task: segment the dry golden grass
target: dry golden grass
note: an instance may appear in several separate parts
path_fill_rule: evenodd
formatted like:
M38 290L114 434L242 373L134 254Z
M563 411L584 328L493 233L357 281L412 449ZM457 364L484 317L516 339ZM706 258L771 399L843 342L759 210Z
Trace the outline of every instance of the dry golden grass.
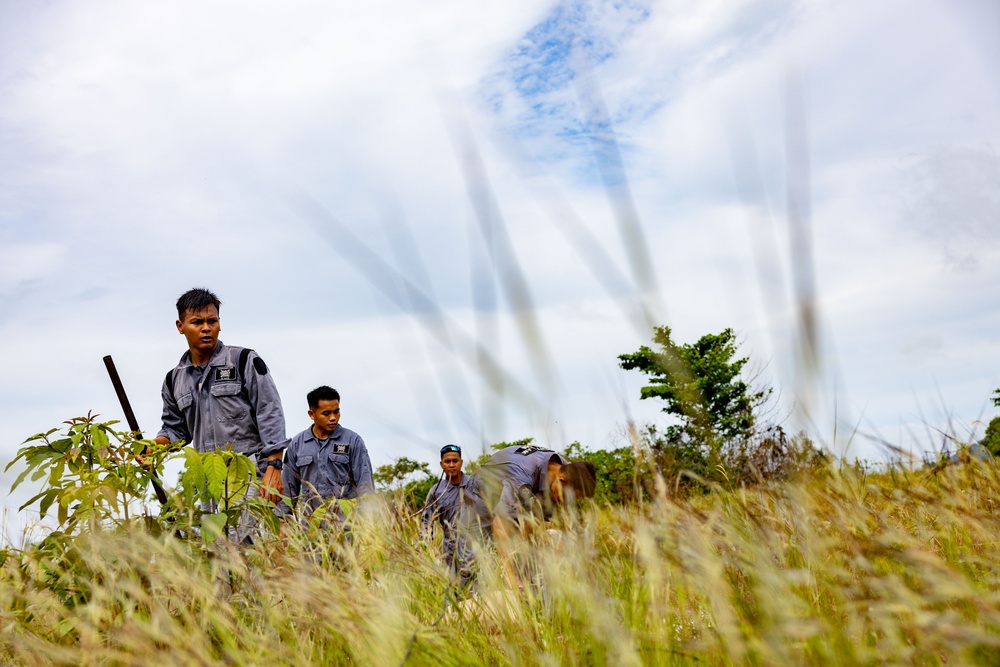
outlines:
M356 514L353 544L346 548L334 539L323 545L294 534L284 543L271 539L245 551L220 547L208 553L165 535L99 533L46 545L8 553L0 574L1 662L22 665L268 665L339 664L383 665L542 664L592 665L993 664L1000 662L1000 520L997 515L1000 479L993 465L974 462L937 471L893 469L876 475L830 469L784 485L709 494L681 504L662 497L640 508L592 507L579 516L565 518L558 532L538 532L533 544L517 544L518 564L526 574L523 588L505 591L497 554L483 551L480 596L444 607L448 577L430 545L419 543L414 523L384 501L374 501Z

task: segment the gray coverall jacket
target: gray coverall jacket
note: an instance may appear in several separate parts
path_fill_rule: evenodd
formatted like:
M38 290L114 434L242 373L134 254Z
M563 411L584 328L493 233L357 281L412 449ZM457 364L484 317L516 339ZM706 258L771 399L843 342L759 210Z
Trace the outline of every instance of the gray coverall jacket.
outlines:
M459 484L452 484L446 478L440 481L430 490L422 515L422 534L429 539L435 518L439 521L443 529L442 556L464 584L474 567L474 554L471 542L490 535L490 513L480 493L478 480L475 475L464 474Z
M234 451L263 459L270 453L281 450L286 442L285 421L280 399L272 377L262 359L250 350L245 368L236 369L242 348L226 346L220 340L208 363L200 367L192 365L190 351L186 352L172 371L170 380L165 379L161 391L163 404L162 427L158 434L172 441L183 440L200 452L206 452L232 445Z
M549 496L548 464L551 458L561 464L567 463L564 459L553 451L532 445L522 446L513 446L502 449L480 467L478 474L486 500L494 515L512 519L524 514L530 514L535 498L541 503L546 519L552 512Z
M166 436L171 442L183 440L202 453L231 446L233 451L250 456L256 463L258 476L264 476L266 455L283 449L286 440L284 417L280 399L272 377L262 359L250 349L243 368L237 368L244 348L227 346L219 341L208 363L203 366L192 365L190 351L182 356L179 363L165 378L161 391L163 404L162 427L157 436ZM257 522L245 511L235 528L230 530L230 539L238 543L248 543ZM218 509L214 501L203 505L203 511L213 513ZM256 497L257 488L252 484L247 491L246 498Z
M374 485L371 462L363 439L356 433L338 424L328 439L322 442L314 435L311 427L292 437L287 444L282 476L286 494L294 503L305 502L307 506L299 508L300 513L308 513L329 498L352 499L374 491ZM281 511L288 514L288 507L282 504Z

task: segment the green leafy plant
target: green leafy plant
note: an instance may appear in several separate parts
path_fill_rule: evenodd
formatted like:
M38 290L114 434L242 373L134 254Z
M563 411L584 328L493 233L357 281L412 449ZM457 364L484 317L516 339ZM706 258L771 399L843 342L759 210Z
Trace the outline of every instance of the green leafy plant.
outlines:
M42 490L19 507L19 511L37 504L40 519L46 517L54 506L60 529L70 533L78 531L83 527L127 524L138 515L143 516L151 500L150 489L164 461L175 448L169 445L159 445L150 440L135 439L131 433L118 432L112 428L116 421L99 422L95 414L64 421L65 429L56 428L29 437L5 470L24 460L25 467L12 486L12 491L29 478L34 482L42 481Z
M136 439L132 433L114 430L115 421L100 422L94 414L85 416L67 420L64 429L55 428L28 438L6 470L23 460L26 465L11 487L13 491L26 480L43 483L41 490L20 507L18 511L35 506L41 519L47 517L55 509L60 534L76 534L85 529L125 527L139 518L154 532L172 531L179 535L199 533L207 544L236 526L245 511L274 524L273 504L247 493L256 480L254 463L245 455L227 450L199 453L181 442L162 445L152 440ZM177 489L166 489L169 501L156 512L151 489L159 480L165 461L181 457L184 465Z
M245 455L226 449L202 453L197 452L193 447L187 446L180 453L184 460L184 466L174 498L178 509L186 511L188 525L199 526L203 540L208 544L235 529L245 514L249 513L260 519L273 518L273 504L261 498L247 495L256 480L256 471L253 461Z

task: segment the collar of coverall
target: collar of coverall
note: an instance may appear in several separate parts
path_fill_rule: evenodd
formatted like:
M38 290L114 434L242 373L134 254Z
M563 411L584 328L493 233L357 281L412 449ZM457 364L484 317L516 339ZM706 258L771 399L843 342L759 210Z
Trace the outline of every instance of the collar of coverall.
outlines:
M220 356L225 348L226 347L221 340L218 340L216 347L208 363L201 367L202 368L213 366L226 365L219 361ZM180 368L194 366L191 359L191 353L188 349L182 356L178 365Z
M311 426L308 430L308 435L307 439L311 439L319 443L325 442L329 440L334 439L340 435L343 429L343 427L338 423L334 430L331 433L329 437L325 440L320 440L315 434Z

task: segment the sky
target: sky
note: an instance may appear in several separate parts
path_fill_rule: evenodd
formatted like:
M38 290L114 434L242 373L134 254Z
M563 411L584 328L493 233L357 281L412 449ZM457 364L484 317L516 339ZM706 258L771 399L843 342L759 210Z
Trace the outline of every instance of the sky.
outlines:
M1000 375L1000 5L990 0L706 0L469 3L456 1L337 3L0 2L0 459L11 460L24 438L91 410L108 419L123 419L101 359L112 354L143 429L158 430L162 378L186 349L174 326L176 297L193 286L208 286L222 298L223 342L254 348L269 364L283 398L289 435L308 427L304 394L323 383L342 391L343 424L364 436L376 467L402 455L434 463L439 446L455 441L476 455L489 443L530 437L557 450L577 440L590 449L623 446L627 422L667 424L657 405L637 400L644 377L619 369L616 357L651 341L653 325L667 324L682 343L732 327L759 380L776 389L771 414L839 455L879 460L887 443L915 454L982 433ZM11 512L28 496L20 491L4 499Z

